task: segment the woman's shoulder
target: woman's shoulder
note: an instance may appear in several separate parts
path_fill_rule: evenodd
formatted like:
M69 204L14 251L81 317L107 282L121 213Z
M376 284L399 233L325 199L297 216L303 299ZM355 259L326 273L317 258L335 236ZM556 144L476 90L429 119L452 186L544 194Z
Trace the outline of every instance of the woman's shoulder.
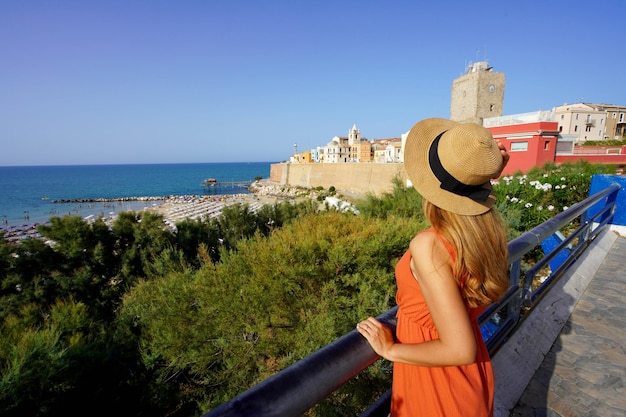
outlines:
M410 243L411 251L413 248L422 250L432 246L437 240L436 232L433 228L429 228L418 232L413 238Z
M450 260L450 252L443 240L436 232L434 229L430 228L417 233L415 237L411 241L409 248L414 262L420 263L424 262L437 264L444 263L448 263Z

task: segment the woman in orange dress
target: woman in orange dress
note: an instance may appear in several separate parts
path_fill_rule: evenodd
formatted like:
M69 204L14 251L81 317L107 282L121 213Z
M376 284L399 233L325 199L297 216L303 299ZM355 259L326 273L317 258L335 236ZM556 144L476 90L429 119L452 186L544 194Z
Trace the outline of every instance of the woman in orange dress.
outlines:
M496 301L509 287L506 238L498 215L493 208L495 200L490 180L499 177L509 158L503 146L495 141L488 130L476 124L465 124L435 118L421 121L412 128L407 138L404 155L406 171L413 185L423 197L424 213L432 228L417 234L396 267L398 318L395 341L390 330L372 317L359 323L356 328L368 341L376 353L394 363L391 412L391 417L446 416L493 416L494 379L490 359L476 319L486 306Z

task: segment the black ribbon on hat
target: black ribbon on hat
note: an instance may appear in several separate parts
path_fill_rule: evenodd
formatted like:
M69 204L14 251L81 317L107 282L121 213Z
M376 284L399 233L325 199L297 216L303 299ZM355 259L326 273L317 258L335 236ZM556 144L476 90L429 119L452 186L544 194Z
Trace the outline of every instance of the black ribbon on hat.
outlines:
M465 184L459 181L453 176L442 166L438 153L438 145L442 135L447 131L444 131L435 138L429 150L429 164L433 173L441 183L440 188L460 196L467 197L479 203L485 203L491 193L490 189L484 187L488 182L478 185L471 185Z

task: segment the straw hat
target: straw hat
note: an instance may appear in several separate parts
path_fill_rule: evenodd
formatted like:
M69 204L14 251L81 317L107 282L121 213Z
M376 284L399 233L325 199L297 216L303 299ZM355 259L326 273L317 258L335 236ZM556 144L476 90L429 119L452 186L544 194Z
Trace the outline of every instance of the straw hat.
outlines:
M502 169L503 159L499 149L490 132L481 126L471 123L463 124L445 119L431 118L420 121L410 130L405 144L404 159L405 169L413 185L422 196L434 205L451 212L462 215L477 215L487 211L496 203L490 180L498 175Z

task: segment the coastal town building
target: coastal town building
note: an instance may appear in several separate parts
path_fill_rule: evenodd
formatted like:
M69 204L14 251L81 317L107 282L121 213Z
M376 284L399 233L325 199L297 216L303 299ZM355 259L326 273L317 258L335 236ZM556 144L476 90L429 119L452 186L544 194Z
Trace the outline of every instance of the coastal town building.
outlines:
M290 157L290 162L293 163L309 163L313 162L312 158L312 154L311 151L303 151L305 152L295 154Z
M362 141L362 142L355 144L350 147L350 162L357 162L361 163L372 162L372 146L370 142L366 141Z
M606 111L607 115L605 130L605 139L622 140L626 140L626 106L609 105L605 104L597 105Z
M452 84L450 108L450 119L454 121L465 122L473 122L479 124L486 118L502 116L503 110L505 83L505 75L501 72L496 72L489 66L487 61L472 63L467 68L465 74L455 79Z
M376 139L372 141L372 162L379 164L385 164L385 156L387 148L387 144L384 143L384 139Z
M372 162L372 147L370 142L365 138L361 137L360 131L355 124L348 132L348 136L344 137L335 136L323 149L320 157L320 161L325 163Z
M583 143L587 141L616 140L626 140L626 107L617 105L607 104L582 103L566 104L555 107L554 110L557 114L557 120L560 124L559 130L565 135L571 135L576 138L576 143Z
M401 141L395 141L388 144L385 150L385 163L400 163L401 161L400 154L401 156L402 145Z
M576 104L557 106L553 109L559 126L558 128L560 133L574 139L575 144L583 143L586 141L597 141L605 139L606 116L607 117L606 111L600 110L595 106L584 103L576 103Z
M335 136L324 148L323 155L324 153L323 163L344 163L349 161L350 155L350 148L348 144L348 138Z
M313 163L319 163L323 161L324 153L324 148L320 146L317 147L311 150L311 158Z
M350 162L358 162L363 163L372 161L372 146L370 142L365 138L361 137L360 131L355 124L350 130L348 134L348 143L350 147Z
M401 162L400 155L403 148L401 138L386 138L384 139L376 139L372 141L373 157L373 162L378 163L388 163Z

